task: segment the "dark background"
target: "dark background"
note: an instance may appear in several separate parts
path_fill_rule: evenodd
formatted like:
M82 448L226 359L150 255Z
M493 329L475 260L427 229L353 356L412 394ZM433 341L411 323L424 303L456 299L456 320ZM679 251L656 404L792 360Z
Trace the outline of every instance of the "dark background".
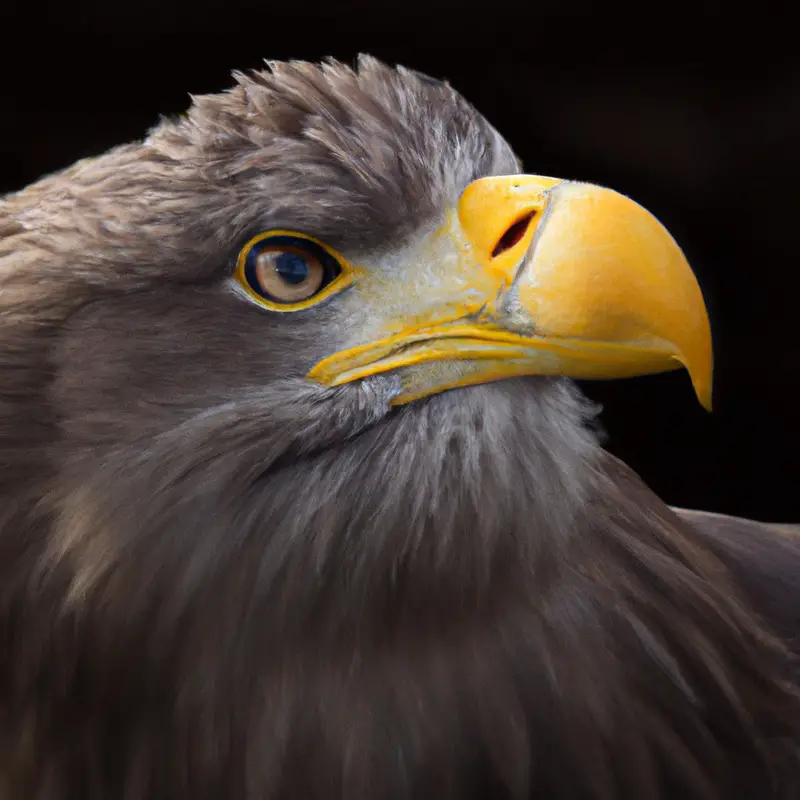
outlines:
M612 15L610 7L576 0L563 15L531 3L389 2L354 0L315 6L306 2L247 5L235 2L159 3L152 0L32 6L13 1L3 7L1 40L3 113L0 119L0 193L20 188L45 173L144 134L160 116L185 111L191 94L220 91L230 85L230 70L260 67L262 58L353 58L360 50L450 80L505 134L532 172L605 184L630 195L654 212L683 246L706 294L714 330L716 362L714 414L706 414L695 400L685 372L584 387L603 406L609 448L633 466L667 502L774 520L800 521L800 367L797 356L800 206L800 72L791 19L748 6L748 16L733 32L734 14L654 4Z

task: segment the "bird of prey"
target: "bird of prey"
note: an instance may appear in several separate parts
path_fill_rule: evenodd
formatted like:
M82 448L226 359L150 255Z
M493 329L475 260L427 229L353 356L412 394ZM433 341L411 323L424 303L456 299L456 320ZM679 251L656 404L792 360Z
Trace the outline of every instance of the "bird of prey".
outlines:
M711 330L700 288L678 245L649 211L608 188L526 173L502 136L448 84L365 56L355 64L288 62L240 75L228 93L196 97L187 116L164 120L142 140L90 158L0 200L0 799L5 800L433 800L702 800L785 800L800 797L800 676L796 664L800 626L800 546L793 528L670 508L600 446L591 407L572 380L621 378L685 367L701 404L711 404Z

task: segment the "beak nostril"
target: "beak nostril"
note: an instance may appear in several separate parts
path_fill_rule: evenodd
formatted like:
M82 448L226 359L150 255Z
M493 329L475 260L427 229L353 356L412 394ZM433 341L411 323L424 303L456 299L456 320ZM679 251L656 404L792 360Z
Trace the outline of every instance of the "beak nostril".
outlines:
M492 258L495 258L507 251L517 244L524 236L537 211L532 211L512 224L504 233L499 240L492 252Z

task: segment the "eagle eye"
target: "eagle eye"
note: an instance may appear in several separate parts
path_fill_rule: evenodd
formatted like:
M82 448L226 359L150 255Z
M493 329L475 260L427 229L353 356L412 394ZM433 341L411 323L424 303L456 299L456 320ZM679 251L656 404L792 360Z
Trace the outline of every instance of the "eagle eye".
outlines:
M258 235L249 241L240 252L234 277L250 298L265 307L279 311L293 311L312 306L345 285L350 272L348 263L324 244L304 235L286 231L273 231Z

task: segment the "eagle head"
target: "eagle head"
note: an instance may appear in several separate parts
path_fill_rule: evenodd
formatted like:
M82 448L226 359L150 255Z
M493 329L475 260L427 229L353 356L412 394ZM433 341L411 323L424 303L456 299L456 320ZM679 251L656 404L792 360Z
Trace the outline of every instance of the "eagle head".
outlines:
M712 363L709 323L699 286L678 245L650 212L615 191L580 182L523 173L509 143L449 85L363 57L357 67L291 62L243 76L228 93L195 98L186 117L163 121L144 139L79 163L0 201L0 628L7 646L0 658L0 795L23 798L312 798L523 797L655 798L667 778L682 797L710 797L734 783L722 761L723 743L745 766L762 765L758 734L794 700L777 682L758 682L780 650L732 593L723 566L672 512L600 448L590 423L594 413L570 379L618 378L686 367L701 404L710 406Z

